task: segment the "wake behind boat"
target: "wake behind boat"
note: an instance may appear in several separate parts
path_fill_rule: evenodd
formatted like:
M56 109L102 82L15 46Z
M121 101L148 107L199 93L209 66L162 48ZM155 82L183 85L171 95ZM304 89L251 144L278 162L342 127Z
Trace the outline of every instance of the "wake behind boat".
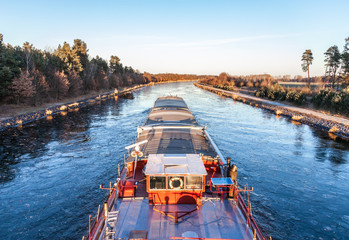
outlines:
M110 194L103 207L98 207L98 212L93 221L90 220L88 236L82 239L152 239L156 240L171 239L265 239L252 216L249 200L249 193L253 189L248 187L240 188L237 182L237 167L231 164L230 158L225 159L207 132L205 128L199 125L182 98L169 96L158 98L150 112L144 126L137 128L138 137L135 144L128 146L129 154L115 184L109 188L100 188L109 190Z

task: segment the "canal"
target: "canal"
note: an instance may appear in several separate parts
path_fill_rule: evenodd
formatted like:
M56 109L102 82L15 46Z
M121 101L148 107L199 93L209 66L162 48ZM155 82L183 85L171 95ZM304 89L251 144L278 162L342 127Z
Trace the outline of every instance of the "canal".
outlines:
M124 147L135 141L137 125L142 125L157 97L167 95L182 96L201 125L205 125L224 155L232 157L234 164L238 166L238 180L241 186L248 184L254 187L254 192L250 196L254 213L261 228L275 239L349 239L349 143L330 139L327 134L303 125L298 125L287 119L227 98L223 98L195 87L190 82L165 84L144 88L134 93L135 100L109 100L63 115L54 116L53 119L43 119L21 127L0 132L0 239L80 239L88 230L88 216L96 212L98 204L102 203L106 191L98 189L100 184L107 185L116 179L118 162L122 162L125 151Z

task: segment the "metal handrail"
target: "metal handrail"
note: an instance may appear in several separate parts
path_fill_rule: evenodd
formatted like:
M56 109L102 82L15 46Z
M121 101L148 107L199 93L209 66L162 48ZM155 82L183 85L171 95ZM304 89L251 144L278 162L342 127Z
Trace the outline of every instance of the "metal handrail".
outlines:
M104 231L105 219L104 208L100 213L99 209L101 208L98 208L98 210L94 217L95 219L93 223L91 225L90 221L91 217L89 220L89 231L88 236L87 238L83 237L83 239L94 240L99 239L101 235ZM118 178L114 184L114 185L111 192L105 201L108 205L108 211L112 210L115 205L116 207L116 202L118 198L119 192L118 188L120 180L120 178Z
M250 210L247 207L240 193L238 193L238 203L240 207L239 207L242 211L246 218L248 224L253 232L257 232L259 233L255 235L256 239L266 240L265 239L265 238L261 231L260 230L253 217L251 214Z

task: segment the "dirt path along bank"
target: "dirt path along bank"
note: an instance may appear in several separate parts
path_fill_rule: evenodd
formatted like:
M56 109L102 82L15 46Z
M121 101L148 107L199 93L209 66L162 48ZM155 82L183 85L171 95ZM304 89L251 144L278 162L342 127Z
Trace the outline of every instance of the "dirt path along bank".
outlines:
M215 93L221 96L233 98L235 100L260 108L273 112L277 115L284 116L289 118L296 122L303 123L315 128L329 133L330 137L334 138L339 137L342 139L349 140L349 120L347 119L322 113L312 110L299 107L292 106L256 97L241 93L230 91L220 89L205 85L195 82L194 85L205 90Z

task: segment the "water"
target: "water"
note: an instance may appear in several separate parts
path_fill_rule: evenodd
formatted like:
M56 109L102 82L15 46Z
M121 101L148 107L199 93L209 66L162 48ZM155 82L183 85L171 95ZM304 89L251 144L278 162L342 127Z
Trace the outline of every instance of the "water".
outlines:
M88 230L88 215L96 212L98 204L102 203L106 191L98 189L100 184L107 185L117 177L117 162L122 161L125 153L124 147L135 141L137 125L142 125L157 97L171 94L183 97L201 125L207 125L209 132L225 156L231 156L238 169L238 180L242 186L247 183L255 189L251 196L254 214L261 228L275 239L349 239L349 143L330 140L327 135L304 125L296 125L284 118L278 118L274 115L259 109L218 96L195 87L190 83L172 83L146 88L136 92L134 100L110 100L69 113L65 116L56 116L51 120L44 119L17 129L0 132L0 239L80 239Z

